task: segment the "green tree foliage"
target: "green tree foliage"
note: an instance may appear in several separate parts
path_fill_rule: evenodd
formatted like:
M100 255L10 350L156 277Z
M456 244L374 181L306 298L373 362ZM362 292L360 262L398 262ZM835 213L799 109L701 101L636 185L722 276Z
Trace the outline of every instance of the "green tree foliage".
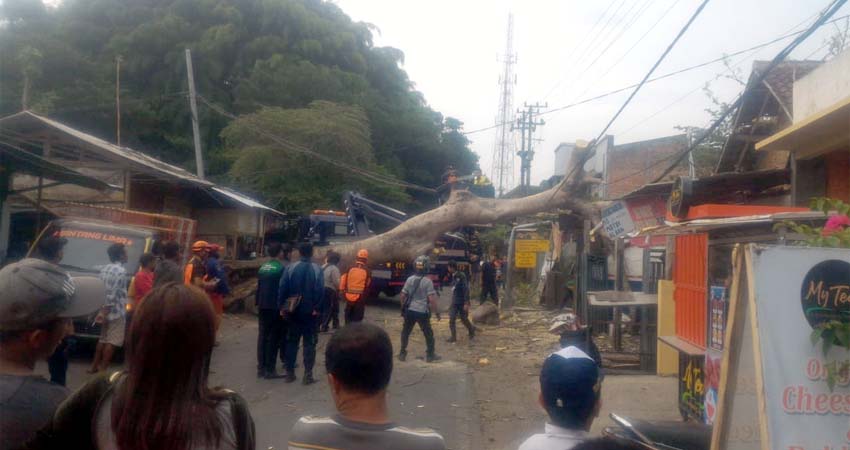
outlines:
M256 113L244 115L229 124L222 134L226 144L226 156L232 160L230 176L243 187L263 193L279 207L289 211L306 212L320 205L338 205L343 191L360 188L365 194L390 200L397 204L405 202L408 198L402 191L379 184L366 184L350 169L338 167L305 154L285 149L267 135L258 134L257 130L264 130L276 136L287 136L288 141L335 160L337 155L346 155L341 161L345 166L379 172L383 170L376 163L372 149L368 119L362 108L323 101L315 101L305 108L287 109L272 107L264 108Z
M115 60L121 55L122 143L191 169L193 162L190 116L186 99L185 48L192 49L197 90L205 98L236 114L284 114L279 107L301 116L320 115L323 121L346 105L359 108L365 115L374 169L413 183L434 187L448 164L468 173L477 168L477 157L469 150L460 121L442 116L430 108L402 68L404 55L399 49L373 46L371 24L352 21L337 5L325 0L65 0L56 7L46 7L38 0L4 0L0 12L0 114L19 112L25 80L30 82L29 108L110 140L115 138ZM227 150L221 134L231 121L202 105L200 109L202 141L212 178L228 181L240 171L231 169L242 141L229 141ZM380 200L395 201L409 197L408 210L434 206L434 199L425 194L394 192L384 188L377 190ZM323 124L300 122L306 129L276 128L288 138L310 145L309 135ZM279 201L280 191L262 188L275 185L274 179L248 183L268 200ZM375 186L361 178L347 177L350 187L375 193ZM317 114L315 101L328 101L338 105ZM310 193L296 190L290 194L306 200ZM338 199L315 207L340 207ZM320 153L339 147L316 147ZM291 204L305 204L305 200L293 200ZM329 155L345 159L346 153ZM316 197L329 200L323 192Z

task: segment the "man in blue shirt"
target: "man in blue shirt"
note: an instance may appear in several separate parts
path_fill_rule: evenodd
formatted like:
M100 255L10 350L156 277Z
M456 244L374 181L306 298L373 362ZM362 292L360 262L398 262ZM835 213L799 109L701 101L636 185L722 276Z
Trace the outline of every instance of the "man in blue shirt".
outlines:
M313 255L313 247L311 243L305 242L298 245L300 257L299 261L288 266L281 279L278 297L278 305L282 315L288 322L286 357L286 371L285 382L292 382L296 379L294 371L299 342L303 341L303 353L304 373L303 384L308 385L316 382L312 373L315 360L316 347L318 339L318 327L323 311L324 282L321 268L317 264L310 262Z

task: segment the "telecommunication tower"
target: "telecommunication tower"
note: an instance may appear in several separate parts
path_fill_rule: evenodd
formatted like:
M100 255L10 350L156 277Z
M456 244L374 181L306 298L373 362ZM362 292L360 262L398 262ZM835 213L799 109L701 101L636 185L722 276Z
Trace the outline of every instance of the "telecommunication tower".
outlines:
M514 133L512 127L514 121L513 108L513 88L516 83L516 76L513 71L516 58L513 49L513 14L508 14L508 21L505 51L502 57L502 61L504 65L503 70L500 76L499 107L496 118L497 131L493 153L492 180L500 197L513 187L514 175L514 162L515 152Z

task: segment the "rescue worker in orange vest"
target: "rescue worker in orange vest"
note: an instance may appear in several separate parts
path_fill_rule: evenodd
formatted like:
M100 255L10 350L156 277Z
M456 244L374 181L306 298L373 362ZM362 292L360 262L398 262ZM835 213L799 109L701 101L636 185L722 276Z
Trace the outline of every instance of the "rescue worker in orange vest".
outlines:
M349 269L341 278L339 291L346 301L345 313L344 314L345 324L362 321L365 313L365 294L371 283L371 274L367 266L368 256L368 251L365 249L360 249L357 254L355 266Z
M200 240L193 243L192 248L193 255L184 267L184 284L198 287L206 292L209 297L210 290L213 290L219 281L219 278L207 279L207 260L211 247L210 243ZM216 321L216 330L220 322ZM211 298L211 303L215 306Z

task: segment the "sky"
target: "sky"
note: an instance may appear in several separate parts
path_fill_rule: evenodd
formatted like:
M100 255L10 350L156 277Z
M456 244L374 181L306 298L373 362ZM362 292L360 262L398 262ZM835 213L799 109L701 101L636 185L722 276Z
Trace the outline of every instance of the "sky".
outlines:
M334 0L354 20L376 25L375 45L396 47L405 53L403 68L434 110L463 121L467 132L491 126L496 122L508 15L513 13L515 66L514 109L525 103L547 103L549 110L639 82L700 4L701 0L361 0ZM676 126L709 126L711 116L704 110L713 105L702 89L708 82L711 90L721 101L732 102L743 87L730 76L734 72L745 81L749 74L753 60L769 60L793 38L788 38L769 46L728 59L731 70L721 62L645 85L607 132L620 144L677 134ZM830 0L711 0L653 75L661 75L747 49L809 26ZM560 142L595 139L628 96L628 91L607 98L542 116L547 123L537 131L531 181L535 185L554 173L554 150ZM825 40L837 31L835 24L822 27L791 54L791 59L821 59L826 55ZM496 129L468 134L483 171L490 176ZM850 14L850 7L845 5L834 17ZM519 180L517 159L514 180Z

